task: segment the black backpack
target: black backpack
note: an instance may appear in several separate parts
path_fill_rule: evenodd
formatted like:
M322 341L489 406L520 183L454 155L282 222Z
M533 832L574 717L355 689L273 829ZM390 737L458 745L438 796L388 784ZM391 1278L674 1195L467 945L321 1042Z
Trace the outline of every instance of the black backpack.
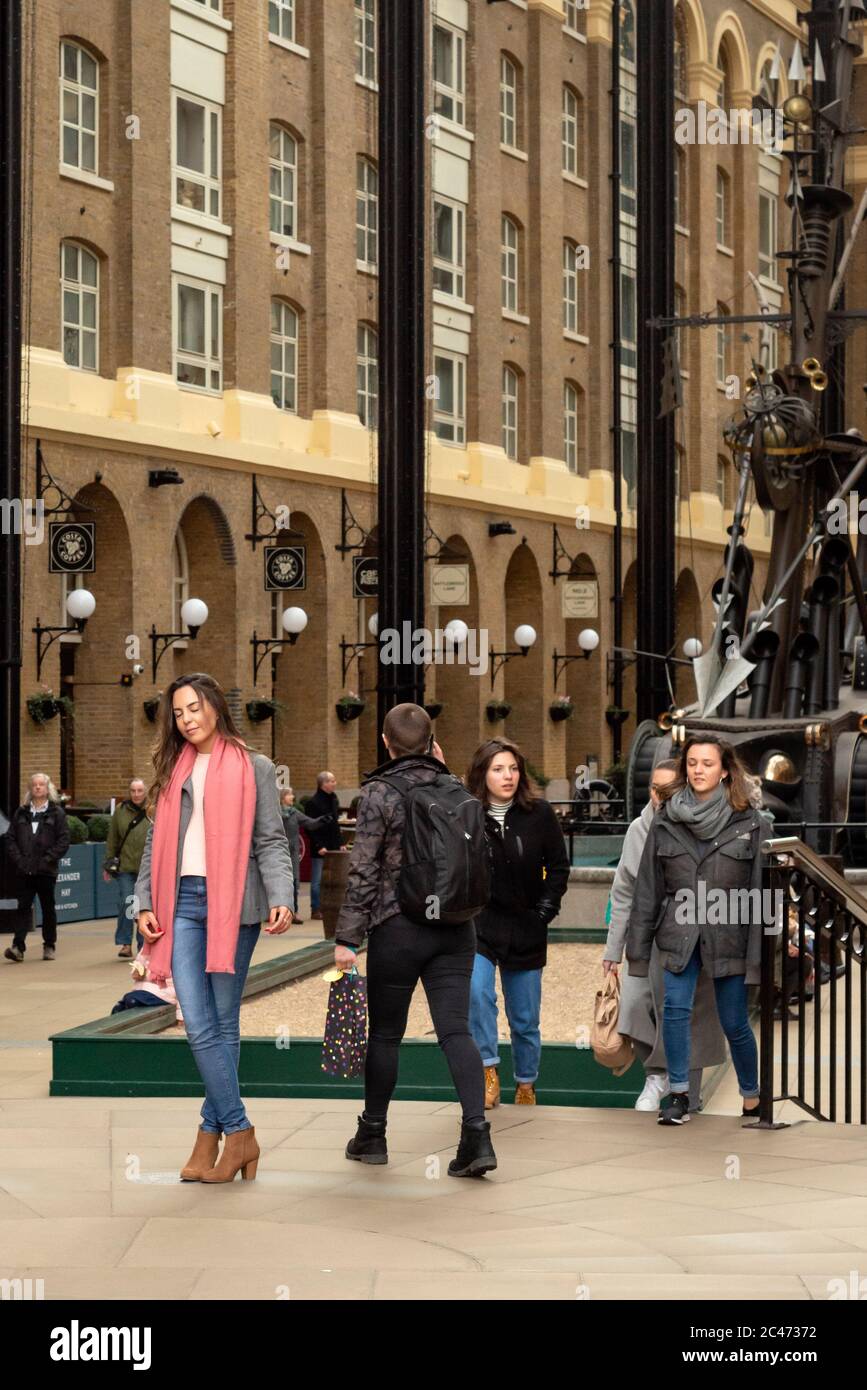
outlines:
M404 797L405 819L402 843L402 861L397 884L397 896L402 913L411 920L449 925L459 924L473 918L487 905L490 894L490 865L483 806L452 773L441 772L431 782L413 783L397 775L383 779Z

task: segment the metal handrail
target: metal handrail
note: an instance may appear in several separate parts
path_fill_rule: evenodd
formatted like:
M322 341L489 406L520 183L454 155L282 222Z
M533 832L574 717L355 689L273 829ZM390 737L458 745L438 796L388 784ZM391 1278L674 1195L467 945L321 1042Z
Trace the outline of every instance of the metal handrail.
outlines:
M765 854L776 854L789 856L828 892L840 899L842 904L862 926L867 927L867 898L850 884L838 871L828 864L824 858L797 837L788 837L763 841L762 848Z

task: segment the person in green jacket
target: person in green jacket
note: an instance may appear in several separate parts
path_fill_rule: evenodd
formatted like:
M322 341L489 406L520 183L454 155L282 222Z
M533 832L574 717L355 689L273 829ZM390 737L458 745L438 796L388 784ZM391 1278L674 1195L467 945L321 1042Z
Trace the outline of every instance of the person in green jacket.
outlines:
M128 798L118 804L111 818L103 867L103 876L106 882L116 881L118 894L117 924L114 943L121 948L118 953L118 959L132 959L132 925L135 915L134 890L150 824L146 806L146 783L138 777L130 781ZM138 934L138 947L143 946L143 937Z

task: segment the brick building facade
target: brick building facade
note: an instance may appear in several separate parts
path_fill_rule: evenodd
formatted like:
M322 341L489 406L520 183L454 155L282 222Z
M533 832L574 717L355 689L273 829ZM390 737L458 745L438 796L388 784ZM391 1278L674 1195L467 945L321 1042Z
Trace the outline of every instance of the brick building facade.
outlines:
M153 730L142 705L178 673L207 669L225 686L249 741L274 755L304 792L324 766L350 787L378 760L372 651L365 649L344 678L341 642L365 642L376 600L354 600L344 508L366 533L375 526L376 122L375 0L39 0L31 30L34 105L26 496L35 497L35 442L78 519L96 523L96 571L83 577L98 603L85 631L51 645L41 681L75 698L75 721L22 722L22 775L43 767L79 799L102 800L148 769ZM501 652L520 622L537 628L536 646L504 666L492 690L513 706L504 728L550 778L590 759L610 762L605 655L612 645L611 250L611 4L606 0L437 0L432 12L430 373L437 383L428 439L428 521L450 561L469 565L467 603L428 607L429 628L459 617ZM780 248L787 245L782 159L755 146L684 148L680 169L676 280L684 308L754 312L750 275L766 266L765 295L780 304L760 197L773 202ZM732 409L719 374L744 376L756 344L684 330L685 404L678 417L677 641L711 634L710 586L717 575L735 489L719 428ZM679 0L678 102L750 107L778 43L787 59L798 30L796 0ZM436 728L451 763L461 770L486 732L491 679L457 664L430 668L426 694L444 706ZM292 542L307 545L307 588L275 597L263 590L263 546L250 544L254 479L268 508L289 507ZM63 623L67 580L48 572L47 545L25 547L23 701L37 689L34 625ZM577 578L599 582L596 617L563 617L560 582L550 579L555 525ZM280 603L302 605L310 620L299 641L253 677L252 636L279 632ZM150 631L175 632L184 596L204 598L210 615L196 638L168 648L152 680ZM625 646L635 635L634 511L624 513ZM553 652L574 654L583 626L599 630L599 650L554 680ZM770 535L756 507L747 536L756 556L755 595L760 595ZM283 707L272 725L247 722L246 702L273 694ZM363 717L344 725L333 707L349 688L368 696ZM862 146L851 151L851 190L858 199L867 177ZM547 707L563 691L575 699L573 718L554 724ZM850 382L866 379L862 336L849 346ZM630 8L624 4L621 72L628 89ZM634 686L627 672L625 747L634 724ZM151 473L176 468L181 484L151 487ZM489 537L488 523L506 519L516 534ZM129 688L118 683L138 659L145 668ZM634 445L623 454L631 506ZM865 283L863 241L850 272ZM863 107L864 65L857 64L858 103ZM621 187L621 233L630 225Z

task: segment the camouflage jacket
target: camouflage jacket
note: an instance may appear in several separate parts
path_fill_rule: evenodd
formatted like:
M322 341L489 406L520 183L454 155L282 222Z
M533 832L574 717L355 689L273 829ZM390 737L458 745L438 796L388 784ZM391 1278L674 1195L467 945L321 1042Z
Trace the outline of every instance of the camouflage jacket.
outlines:
M432 781L445 766L432 756L412 755L388 761L367 776L358 807L357 822L346 890L335 933L335 942L358 947L372 928L400 912L396 888L402 857L402 841L405 816L403 796L397 788L388 785L388 778L395 773L418 784Z

